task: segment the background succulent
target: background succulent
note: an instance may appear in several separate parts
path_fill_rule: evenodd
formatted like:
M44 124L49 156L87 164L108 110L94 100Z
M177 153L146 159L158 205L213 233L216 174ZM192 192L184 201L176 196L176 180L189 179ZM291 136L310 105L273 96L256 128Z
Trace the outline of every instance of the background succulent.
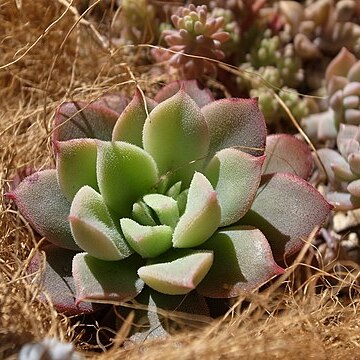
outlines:
M327 103L327 109L321 113L311 115L303 119L303 123L304 129L310 137L316 141L323 141L336 139L340 123L356 125L360 125L360 61L344 47L335 58L328 65L325 76L327 93L329 97Z
M339 1L327 0L320 0L306 5L295 1L279 1L279 8L280 12L284 17L292 35L295 48L298 55L305 59L309 59L320 58L322 54L333 56L343 47L347 47L351 51L358 55L360 50L360 25L356 22L358 15L358 6L356 0L343 0Z
M358 126L341 124L339 132L337 136L337 147L338 151L326 148L318 150L320 158L325 167L328 176L329 188L326 196L330 202L334 205L335 210L352 210L360 207L360 127Z
M168 51L156 50L153 53L157 60L162 61L169 60L169 65L180 70L182 75L189 79L196 78L205 73L214 73L217 67L212 63L203 59L187 57L182 54L186 54L204 57L219 60L223 59L225 55L221 49L222 44L228 40L229 36L227 32L221 31L224 24L224 17L213 17L208 12L206 5L198 6L191 4L185 7L179 7L177 15L172 15L171 19L175 29L171 30L164 30L163 33L164 38L170 50L178 52L175 54Z
M314 227L323 223L331 208L321 195L306 181L312 169L311 155L306 145L290 135L275 135L267 137L264 119L254 99L228 99L214 100L208 90L200 90L195 81L168 84L154 99L144 99L139 91L120 114L113 109L121 109L126 101L116 94L110 109L103 100L90 104L72 102L62 104L56 114L53 140L56 159L56 169L40 171L27 177L7 196L14 200L23 215L42 236L52 243L43 249L48 256L44 283L58 309L68 313L89 312L96 310L92 302L128 301L135 298L148 303L170 304L186 293L201 309L206 305L202 297L227 298L252 290L284 270L275 262L298 251ZM38 253L30 265L30 272L38 268L40 257ZM69 289L75 292L75 300Z

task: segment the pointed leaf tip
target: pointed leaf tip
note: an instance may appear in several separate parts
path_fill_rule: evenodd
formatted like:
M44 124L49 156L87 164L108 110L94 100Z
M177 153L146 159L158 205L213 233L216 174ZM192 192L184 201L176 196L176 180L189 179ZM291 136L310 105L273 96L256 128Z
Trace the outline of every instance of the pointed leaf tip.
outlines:
M142 137L143 127L148 114L157 106L157 102L151 99L147 98L144 99L142 94L140 90L136 89L136 93L131 101L127 106L118 119L113 130L112 137L112 141L123 141L142 147ZM146 100L146 108L144 102Z
M221 209L217 199L217 195L208 179L203 174L196 172L191 182L188 195L185 211L175 228L173 236L173 246L179 248L186 248L198 246L207 240L216 230L219 226L221 217Z
M213 158L209 163L205 172L207 177L214 187L217 194L219 203L221 208L221 221L220 226L226 226L234 223L240 219L247 212L251 205L256 194L261 178L261 171L265 156L256 157L233 148L228 148L217 152Z
M140 277L147 285L155 290L165 294L174 295L181 295L186 294L193 290L203 279L209 270L213 262L213 255L212 251L193 251L181 251L173 252L170 256L175 256L175 258L167 262L163 262L144 266L139 269L138 273Z
M156 96L155 99L158 103L162 102L167 99L174 95L181 89L187 93L196 103L200 108L206 105L215 100L210 90L206 89L201 89L198 84L197 80L184 80L182 81L175 81L168 84L161 89Z
M208 127L199 107L196 104L185 92L180 90L175 95L159 104L152 112L145 122L143 132L143 144L144 148L155 160L158 166L160 175L171 173L172 184L180 180L183 182L183 186L187 187L195 171L201 168L208 151L209 141Z

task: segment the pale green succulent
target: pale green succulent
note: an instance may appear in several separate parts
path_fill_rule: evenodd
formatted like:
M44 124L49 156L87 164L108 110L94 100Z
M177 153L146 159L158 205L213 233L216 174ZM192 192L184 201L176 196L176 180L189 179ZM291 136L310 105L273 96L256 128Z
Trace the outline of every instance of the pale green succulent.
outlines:
M214 100L208 90L200 90L195 81L168 84L154 99L145 100L139 91L124 110L112 102L113 110L102 101L91 104L75 102L62 104L55 115L54 146L57 169L39 171L24 179L7 197L14 199L20 211L39 233L55 245L44 247L48 262L45 278L45 284L58 308L69 313L92 311L91 302L127 301L138 296L144 287L163 297L190 294L198 297L229 298L254 289L284 270L274 261L298 251L315 226L322 224L331 208L323 198L306 180L312 169L311 155L306 145L290 135L269 136L265 152L266 131L264 119L254 99L230 99ZM37 268L39 258L31 263L31 268ZM75 291L75 303L69 288Z

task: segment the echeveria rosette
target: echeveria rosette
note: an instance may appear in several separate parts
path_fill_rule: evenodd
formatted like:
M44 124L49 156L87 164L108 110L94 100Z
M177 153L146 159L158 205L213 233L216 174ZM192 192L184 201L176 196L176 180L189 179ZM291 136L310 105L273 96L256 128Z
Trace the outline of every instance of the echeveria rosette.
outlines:
M237 296L245 291L251 291L284 270L274 262L298 250L314 227L322 224L331 208L318 192L306 182L312 167L311 154L303 143L288 135L266 136L265 122L255 99L231 99L213 100L207 90L200 90L195 82L185 82L172 97L166 96L166 90L173 91L178 85L171 84L154 100L143 99L139 91L113 123L111 138L97 137L97 131L104 132L100 125L103 116L108 116L113 110L93 106L91 115L98 114L89 122L85 110L72 113L71 126L81 128L85 125L91 129L92 139L77 131L75 138L69 138L71 128L59 116L75 106L67 102L57 113L55 124L66 127L53 138L57 169L38 172L25 179L9 196L14 199L20 211L39 233L57 246L79 251L73 258L72 272L76 295L75 307L85 301L126 301L136 297L145 286L165 296L179 296L195 292L199 295L216 298ZM62 308L75 306L69 297L60 299Z
M335 140L339 131L340 124L360 125L360 61L350 52L344 47L335 58L328 65L325 76L327 92L329 97L327 110L320 113L310 115L303 119L303 123L304 129L311 138L318 141Z
M360 207L360 126L341 124L337 139L337 150L329 149L326 148L318 150L318 154L325 168L328 179L328 191L326 194L328 201L333 204L335 210L343 211L352 210Z

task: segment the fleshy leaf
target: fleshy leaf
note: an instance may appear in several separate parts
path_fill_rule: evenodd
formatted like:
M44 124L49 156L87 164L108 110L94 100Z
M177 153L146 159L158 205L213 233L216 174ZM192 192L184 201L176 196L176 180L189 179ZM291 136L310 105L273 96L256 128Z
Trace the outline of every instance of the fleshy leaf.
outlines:
M190 182L194 171L201 168L208 151L209 143L208 127L204 118L195 102L181 89L177 94L161 103L155 108L145 122L143 134L143 142L144 148L155 160L158 166L161 175L170 173L174 184L178 180L183 180L183 186L186 188Z
M204 115L209 127L210 145L209 153L211 158L218 150L230 147L235 147L240 150L256 156L263 155L265 149L266 133L266 127L264 118L260 110L256 99L221 99L204 106L201 110Z
M96 176L96 167L97 147L95 139L74 139L62 142L56 142L55 146L57 153L57 175L60 187L62 192L69 201L71 201L79 189L84 185L88 185L98 191L98 188Z
M138 222L143 225L149 226L153 226L156 225L151 209L142 201L139 201L133 205L132 214L132 218Z
M357 153L353 153L348 156L348 161L351 171L355 174L360 175L360 152L355 152ZM359 145L358 142L357 145Z
M360 134L359 127L357 126L345 124L340 124L339 131L337 137L337 147L342 156L346 158L348 157L350 153L359 152L359 146Z
M179 219L179 210L176 201L171 197L165 195L159 194L148 194L143 197L143 201L152 209L154 210L159 219L161 224L167 225L173 228L175 227Z
M206 171L206 175L215 189L221 209L221 219L220 226L227 226L239 220L247 211L250 207L255 196L261 179L261 171L264 157L256 157L233 148L228 148L220 151L215 155L208 165Z
M171 197L175 199L178 197L181 191L181 185L182 185L180 181L170 187L166 193L166 195Z
M112 132L119 115L117 112L100 103L86 104L88 103L80 101L78 102L70 102L64 103L60 106L55 115L53 138L54 141L64 141L77 138L95 138L101 140L110 141L112 136Z
M336 151L331 149L325 148L317 150L318 155L322 162L325 168L327 175L328 178L331 183L334 184L338 181L335 177L335 174L333 170L334 166L338 167L342 167L345 168L349 166L345 159Z
M32 174L24 179L15 190L7 194L8 197L14 200L19 210L24 217L39 234L43 236L52 243L60 247L75 250L79 250L72 236L68 220L68 216L70 211L70 203L61 192L57 179L56 170L46 170Z
M203 174L196 172L190 185L187 202L184 214L181 217L174 231L173 238L173 246L179 248L185 248L198 246L207 240L216 230L219 226L221 219L221 209L217 199L217 195L208 179Z
M46 255L45 271L42 275L42 284L45 291L49 295L54 306L57 310L68 315L75 315L83 313L91 313L96 309L92 303L75 304L75 285L71 270L72 259L76 254L76 252L58 247L53 245L47 245L42 250ZM29 265L28 271L30 274L36 272L42 268L42 261L40 252L36 252ZM41 294L41 300L43 297Z
M348 73L347 76L350 82L360 82L360 60L358 60L351 68Z
M162 293L170 295L183 295L188 293L195 288L203 279L209 270L213 262L213 255L212 251L203 251L197 250L179 251L173 251L168 262L166 262L166 256L160 258L162 262L144 266L138 269L138 273L141 279L151 288ZM171 258L175 255L180 257Z
M185 211L186 206L187 202L188 194L189 189L186 189L180 193L176 198L178 206L180 217Z
M261 231L250 226L238 226L234 227L229 227L215 233L207 242L202 245L202 248L214 251L214 262L208 274L197 288L198 292L207 297L220 298L228 298L237 296L244 292L250 291L256 288L274 276L283 273L283 269L275 263L269 243Z
M144 284L137 274L137 270L143 263L141 258L135 254L121 261L104 261L93 257L85 253L78 253L73 260L73 271L76 288L76 302L78 304L84 301L102 302L107 301L127 301L133 298L140 293L143 288Z
M89 186L83 186L74 197L71 207L69 219L72 232L76 242L80 247L91 255L99 259L111 261L124 259L132 253L131 249L123 238L110 213L101 195Z
M121 217L129 217L131 213L133 204L143 195L147 193L158 181L158 173L156 164L151 156L142 149L132 144L121 142L98 142L97 174L98 184L102 195L107 205Z
M165 252L171 248L172 244L172 239L173 229L169 226L165 225L151 226L144 226L139 224L133 220L128 218L122 218L120 221L122 231L126 239L132 248L134 250L144 258L155 257Z
M266 158L263 167L263 175L272 173L281 172L291 173L305 179L308 179L313 168L313 161L310 149L305 143L290 135L286 134L269 135L266 140L266 151L265 149Z
M158 103L162 102L167 99L174 95L182 88L196 103L200 108L215 100L210 90L206 89L200 89L197 80L186 80L184 81L175 81L168 84L161 89L155 97L155 99Z
M325 77L326 81L328 82L331 78L333 76L341 76L346 77L349 70L350 70L351 66L355 64L356 60L356 57L344 47L343 47L336 57L330 62L326 70Z
M263 176L262 182L251 208L245 216L240 220L241 224L254 226L262 231L268 240L273 251L275 259L280 259L284 256L290 255L298 251L302 246L316 226L321 226L324 222L332 207L317 190L304 180L292 174L278 173Z
M134 97L122 113L117 121L113 130L112 137L112 141L122 141L126 142L142 147L142 136L143 128L147 115L146 109L144 104L144 100L139 90L137 90ZM154 109L157 104L154 100L146 98L146 105L148 113L149 113Z
M353 181L348 184L347 189L351 195L355 196L360 198L360 179L358 179Z
M326 194L327 201L328 200L333 207L334 205L334 210L339 211L347 211L352 210L358 208L360 208L360 198L354 196L347 192L330 192Z

